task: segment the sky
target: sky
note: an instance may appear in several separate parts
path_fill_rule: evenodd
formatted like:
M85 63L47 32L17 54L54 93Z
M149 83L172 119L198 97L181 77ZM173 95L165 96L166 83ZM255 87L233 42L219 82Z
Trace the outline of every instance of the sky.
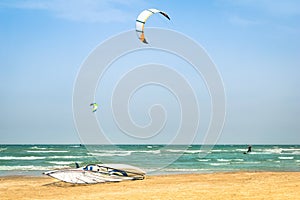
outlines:
M72 99L75 82L81 66L95 48L109 38L118 34L135 28L135 20L138 14L145 9L154 8L165 11L170 16L171 22L159 16L152 16L145 26L166 28L184 34L202 46L216 65L224 84L226 99L226 117L224 126L218 141L219 144L300 144L300 24L300 2L296 0L246 0L178 1L112 0L92 0L84 1L52 0L40 1L36 0L18 1L1 0L0 5L0 96L0 144L49 144L82 143L73 118ZM179 118L174 110L177 103L170 93L159 87L150 86L136 93L129 105L133 112L133 120L142 125L148 124L149 120L144 112L146 107L157 101L157 97L161 97L162 104L167 104L166 109L171 110L170 119L160 137L150 139L145 143L167 143L176 130ZM202 118L201 123L208 123L210 106L209 97L202 79L194 74L189 67L181 67L187 64L162 52L142 52L135 65L152 62L164 62L169 59L178 71L187 77L189 83L195 86ZM113 87L111 83L122 70L112 69L97 90L98 100L102 103L97 113L99 122L105 122L104 129L107 136L111 135L115 143L140 143L138 141L120 134L113 121L107 119L110 115L107 109L109 103L104 94L108 94ZM199 132L194 142L201 143L207 125L200 125ZM129 55L117 62L127 63L136 56ZM155 60L143 60L146 54Z

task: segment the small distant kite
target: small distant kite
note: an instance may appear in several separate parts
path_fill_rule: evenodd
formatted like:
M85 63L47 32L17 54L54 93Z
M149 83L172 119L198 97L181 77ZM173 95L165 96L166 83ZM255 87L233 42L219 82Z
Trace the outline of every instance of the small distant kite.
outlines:
M91 103L90 106L92 106L92 112L96 112L98 108L98 104L96 103Z
M136 20L136 32L138 36L140 41L146 44L148 44L148 43L145 38L144 31L144 26L147 20L150 16L154 14L159 13L165 17L170 20L170 17L165 13L159 10L155 9L148 9L143 11L142 11L138 16Z

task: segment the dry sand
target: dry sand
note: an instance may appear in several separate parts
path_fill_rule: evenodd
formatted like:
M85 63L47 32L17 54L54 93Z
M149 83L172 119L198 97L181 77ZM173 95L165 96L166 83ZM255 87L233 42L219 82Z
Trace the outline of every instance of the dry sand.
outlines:
M228 199L263 199L272 200L276 199L281 200L289 199L294 200L300 200L300 172L239 172L235 173L194 174L184 175L175 175L147 176L145 180L115 183L111 183L88 185L75 185L59 182L55 179L44 177L0 177L0 200L12 199L16 200L25 199L78 199L82 200L89 199L115 199L156 199L203 199L207 200Z

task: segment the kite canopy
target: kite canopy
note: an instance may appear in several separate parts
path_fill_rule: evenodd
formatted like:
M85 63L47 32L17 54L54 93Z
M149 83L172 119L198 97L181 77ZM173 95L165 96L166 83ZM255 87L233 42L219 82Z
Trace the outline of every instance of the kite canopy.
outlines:
M165 13L159 10L155 9L148 9L143 11L139 14L139 15L136 20L136 32L141 42L148 44L148 43L145 38L144 31L144 26L147 20L150 16L154 14L159 13L165 17L170 20L170 17Z
M90 106L94 107L92 108L92 112L96 112L98 108L98 104L96 103L91 103Z

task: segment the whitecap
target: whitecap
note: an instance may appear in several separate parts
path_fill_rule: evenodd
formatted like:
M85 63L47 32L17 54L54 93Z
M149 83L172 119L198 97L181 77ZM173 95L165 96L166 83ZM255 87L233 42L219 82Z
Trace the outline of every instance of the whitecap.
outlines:
M210 159L196 159L201 162L205 162L210 161Z
M192 154L197 153L201 153L206 151L200 150L186 150L185 153L190 153Z
M184 153L185 150L178 150L172 149L169 149L165 150L165 151L173 153Z
M241 162L236 162L234 163L241 164L259 164L262 162L256 161L251 161L253 162L249 161L245 161Z
M239 162L244 161L244 159L240 159L238 158L236 159L231 159L234 161L241 161Z
M218 149L214 150L210 150L213 152L229 152L229 150L221 150Z
M178 150L174 149L170 149L166 150L167 152L178 153L188 153L193 154L198 153L205 152L207 151L201 150L180 150L176 149Z
M217 159L217 161L222 162L227 162L232 160L230 159Z
M133 153L145 153L158 154L162 152L159 150L148 150L132 151L126 151L110 150L106 150L108 151L102 150L96 150L93 152L88 153L91 154L107 154L114 155L123 154L127 154L125 155L129 154L129 155Z
M236 151L243 152L247 151L247 149L236 149Z
M227 163L223 162L225 163L211 163L208 165L215 166L220 166L225 165L229 165L231 163Z
M48 163L59 165L68 165L73 164L76 162L70 161L51 161ZM77 163L79 163L78 161Z
M127 156L131 155L131 152L123 152L121 153L87 153L90 155L96 156L107 157L122 156Z
M58 150L52 150L46 151L40 150L42 151L37 150L33 150L32 152L32 150L29 150L25 152L32 153L66 153L70 151Z
M0 152L7 150L7 148L0 148Z
M145 153L158 154L162 152L159 150L148 150L144 151L131 151L131 153Z
M42 147L34 146L29 149L38 149L43 150L48 148Z
M71 167L67 166L61 166L63 165L55 166L50 166L52 167L46 166L39 166L29 165L27 166L0 166L0 170L5 171L10 171L14 170L23 171L38 171L43 170L43 171L47 170L62 169L62 168L67 169Z
M274 149L264 149L263 152L265 152L273 154L281 154L282 153L282 149L280 148L276 148Z
M295 158L293 157L278 157L279 159L284 160L291 160Z
M38 160L45 159L45 157L30 156L19 157L7 156L3 156L5 157L0 157L0 160Z
M47 158L54 159L72 159L77 158L75 159L80 158L92 157L90 156L50 156Z

